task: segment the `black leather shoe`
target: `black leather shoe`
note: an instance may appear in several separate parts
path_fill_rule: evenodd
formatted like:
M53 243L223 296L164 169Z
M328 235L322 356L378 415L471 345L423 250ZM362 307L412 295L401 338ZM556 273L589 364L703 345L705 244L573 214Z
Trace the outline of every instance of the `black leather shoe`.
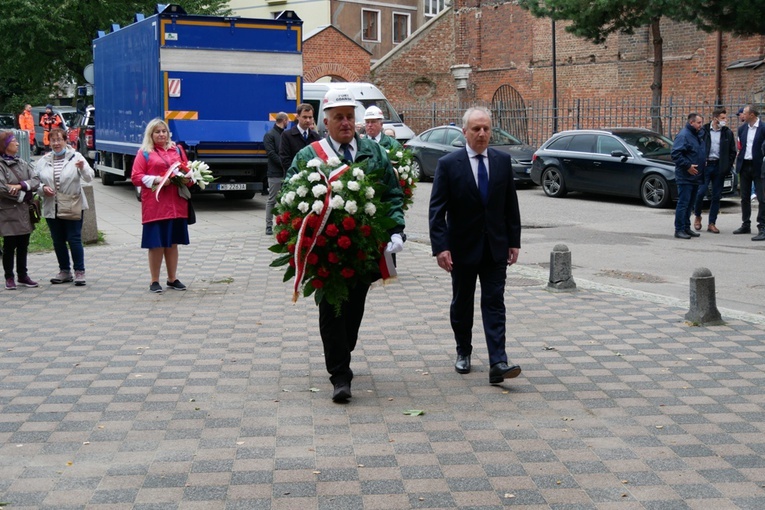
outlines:
M748 226L743 225L737 229L733 231L733 234L750 234L752 229Z
M689 229L690 230L686 230L685 233L692 237L700 237L700 234L694 231Z
M340 383L334 384L334 389L332 397L333 402L340 403L345 402L352 397L351 391L351 387L350 382L342 382Z
M462 374L466 374L470 372L471 368L471 363L470 356L466 356L458 355L455 364L455 372Z
M521 372L521 367L517 365L509 365L505 362L500 362L491 366L489 374L490 384L498 384L504 381L507 377L508 379L517 377Z
M683 231L676 231L674 235L675 238L684 239L691 239L691 236L687 233Z
M752 237L752 241L761 241L765 240L765 230L760 230L757 236Z

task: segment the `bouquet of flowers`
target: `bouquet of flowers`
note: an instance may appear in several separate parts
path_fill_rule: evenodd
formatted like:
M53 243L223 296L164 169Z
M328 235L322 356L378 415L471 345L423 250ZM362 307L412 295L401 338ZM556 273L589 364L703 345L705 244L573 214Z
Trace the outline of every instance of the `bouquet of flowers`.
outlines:
M380 200L387 187L381 182L384 169L366 171L366 161L351 166L345 165L336 157L329 158L326 163L317 157L307 162L299 162L299 171L283 183L279 202L276 207L275 236L277 243L269 248L280 255L270 265L274 267L287 266L283 281L295 278L293 302L297 300L302 285L304 298L313 294L317 304L325 299L339 312L340 305L348 299L348 290L358 282L370 283L381 274L381 257L389 238L388 231L396 222L387 216L388 206Z
M157 200L159 200L159 192L168 180L180 188L186 188L188 182L198 185L202 189L215 180L208 165L202 161L198 160L174 163L162 177L161 181L152 188L155 193Z
M403 208L405 212L413 202L413 193L419 179L419 175L416 169L412 167L412 154L410 149L398 150L391 148L387 153L396 174L404 195Z

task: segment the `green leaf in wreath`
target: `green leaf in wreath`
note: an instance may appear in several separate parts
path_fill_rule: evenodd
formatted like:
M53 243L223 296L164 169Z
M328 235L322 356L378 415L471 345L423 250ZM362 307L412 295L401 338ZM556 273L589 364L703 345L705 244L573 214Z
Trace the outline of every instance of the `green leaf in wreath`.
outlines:
M285 253L287 250L287 246L283 244L276 244L269 247L269 251L276 253Z
M291 254L287 253L273 260L270 264L271 267L279 267L284 265L287 264L292 257Z
M283 278L283 282L287 282L288 281L295 276L295 269L292 267L288 267L285 273Z

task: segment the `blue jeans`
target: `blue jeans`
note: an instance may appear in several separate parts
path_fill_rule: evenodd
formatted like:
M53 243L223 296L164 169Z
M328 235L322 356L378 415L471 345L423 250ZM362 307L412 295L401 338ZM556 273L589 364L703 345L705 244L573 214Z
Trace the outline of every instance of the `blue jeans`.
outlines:
M716 224L716 220L719 212L724 176L717 161L709 162L705 168L704 177L704 185L699 187L695 202L694 212L695 216L701 216L703 201L711 181L712 187L711 200L710 204L708 224Z
M71 250L71 258L75 271L85 271L84 258L84 251L81 238L83 220L66 220L45 218L50 231L55 253L58 261L60 271L69 272L71 268L69 254L69 250ZM66 248L68 243L69 249Z
M677 182L678 197L675 214L675 232L683 232L690 229L690 215L692 212L692 202L698 194L699 183Z

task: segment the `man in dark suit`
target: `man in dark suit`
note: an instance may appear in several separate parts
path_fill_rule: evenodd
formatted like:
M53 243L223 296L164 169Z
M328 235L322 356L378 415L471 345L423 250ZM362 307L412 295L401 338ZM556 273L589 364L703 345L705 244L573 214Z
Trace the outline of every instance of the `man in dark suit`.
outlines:
M765 126L760 122L759 113L752 105L746 105L743 114L745 121L738 130L739 143L741 147L736 162L736 169L739 176L742 216L742 225L732 233L735 234L751 234L751 206L750 191L753 183L758 203L757 224L759 232L756 236L752 237L753 241L765 241L765 198L762 184L763 144L765 140Z
M297 107L297 125L293 125L291 129L285 129L282 133L279 148L279 155L281 159L283 170L286 172L289 168L295 156L299 151L313 142L321 139L316 131L310 128L313 124L313 108L310 104L302 103Z
M455 336L457 357L454 370L462 374L469 373L471 368L473 311L476 277L481 280L481 310L490 363L489 380L491 384L501 383L504 379L517 377L521 372L521 367L508 361L505 348L506 318L504 299L507 266L516 262L519 254L521 229L520 213L513 177L510 155L488 148L491 131L491 114L485 107L475 107L467 110L463 118L463 130L467 143L466 148L442 157L437 166L431 195L429 217L432 252L441 268L451 273L453 294L450 310L451 325Z
M284 112L279 112L275 117L275 122L273 127L264 136L263 142L267 157L268 198L266 206L266 235L272 235L273 217L272 211L276 204L276 199L281 189L285 173L280 156L279 152L281 137L288 123L288 115Z

